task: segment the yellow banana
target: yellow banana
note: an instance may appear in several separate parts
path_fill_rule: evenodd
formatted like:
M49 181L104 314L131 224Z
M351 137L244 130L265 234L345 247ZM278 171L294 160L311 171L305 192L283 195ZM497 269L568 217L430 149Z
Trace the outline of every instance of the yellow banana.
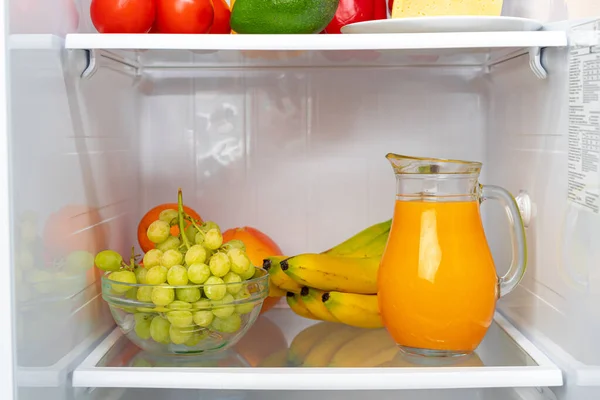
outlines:
M323 294L322 299L323 303L329 312L341 323L348 325L365 328L379 328L384 326L378 309L378 301L376 295L365 295L350 293L330 292Z
M377 294L377 273L381 257L358 258L339 256L334 256L326 254L303 254L286 259L280 263L280 268L292 279L300 284L326 291L336 291L352 293L369 294Z
M287 348L276 352L268 356L264 360L260 361L257 367L288 367L288 350Z
M281 297L286 296L287 292L284 290L275 285L270 278L269 283L269 297Z
M344 255L350 257L380 257L383 255L387 242L389 235L389 229L375 238L369 243L363 247L358 249L351 253Z
M317 320L319 319L313 315L308 309L298 294L295 294L291 292L287 292L286 300L290 308L296 314L305 318Z
M341 367L372 367L393 359L398 350L396 345L385 328L373 330L362 330L360 335L345 344L338 350L331 360L330 366Z
M302 285L298 284L282 271L280 262L286 259L284 256L272 256L264 259L263 264L263 268L268 271L270 280L274 285L288 292L297 293L301 293Z
M324 305L321 299L324 292L313 288L303 287L300 295L303 302L306 307L310 313L316 317L321 320L333 322L339 322L328 310Z
M304 329L294 337L289 347L288 359L292 365L300 365L303 363L306 356L314 345L326 335L330 331L333 329L337 329L340 325L327 322L320 322Z
M365 246L382 233L390 230L392 219L373 225L365 229L343 242L328 250L322 253L332 255L344 255L349 254Z
M349 326L339 325L339 328L333 330L326 336L320 340L314 345L305 358L302 366L307 367L326 367L330 362L332 358L341 347L349 341L356 337L360 330Z

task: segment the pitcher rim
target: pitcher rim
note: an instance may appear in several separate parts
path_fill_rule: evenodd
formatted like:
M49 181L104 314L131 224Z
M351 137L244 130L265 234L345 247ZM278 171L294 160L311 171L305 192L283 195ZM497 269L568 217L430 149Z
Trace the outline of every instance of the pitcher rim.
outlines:
M409 156L393 153L389 153L385 155L387 159L390 159L392 156L396 158L402 158L411 160L428 161L445 162L461 164L470 165L475 165L481 167L483 165L481 162L475 161L460 160L452 159L437 158L429 157L423 157Z

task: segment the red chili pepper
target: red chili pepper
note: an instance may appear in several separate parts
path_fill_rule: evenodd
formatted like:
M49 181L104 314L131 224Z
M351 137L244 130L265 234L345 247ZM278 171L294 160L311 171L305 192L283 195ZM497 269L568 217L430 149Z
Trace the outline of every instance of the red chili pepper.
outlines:
M337 10L332 20L325 29L325 32L329 34L337 34L341 33L341 28L344 26L352 23L368 21L387 18L386 0L340 0Z

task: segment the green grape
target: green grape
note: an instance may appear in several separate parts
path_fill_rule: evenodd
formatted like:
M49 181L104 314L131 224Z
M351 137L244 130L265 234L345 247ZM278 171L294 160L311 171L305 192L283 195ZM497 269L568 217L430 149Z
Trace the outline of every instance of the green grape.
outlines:
M205 233L204 242L203 244L207 249L214 250L218 249L222 244L223 242L223 238L221 232L217 229L214 229L214 228Z
M152 320L150 324L150 333L153 340L160 343L169 343L169 336L170 324L168 320L160 316L155 316Z
M132 364L132 367L139 368L149 368L154 366L147 360L142 358L138 358L140 359L135 359Z
M192 304L189 302L179 300L175 300L175 301L168 305L168 308L172 310L188 310L192 308Z
M193 321L192 313L189 311L171 311L167 313L167 318L172 326L183 328L184 327L188 327L192 325Z
M237 294L242 288L242 278L238 275L232 271L230 271L223 277L223 281L227 284L227 289L228 293L233 294ZM239 283L241 284L236 284Z
M137 283L135 275L132 271L120 271L112 272L108 277L110 280L124 283L133 284ZM112 289L117 293L121 294L127 292L132 287L128 285L124 285L112 284Z
M171 342L175 344L183 344L191 338L193 333L192 329L186 328L182 328L171 325L169 332Z
M209 266L212 274L217 277L223 277L230 271L231 265L230 261L227 255L223 253L216 253L210 258L209 262Z
M204 330L200 331L194 331L191 336L185 343L186 346L191 347L197 346L199 342L207 337L208 337L208 332L207 330Z
M207 251L203 246L199 245L193 245L187 252L185 256L185 263L189 266L195 263L204 263L207 258Z
M36 222L34 221L30 221L26 220L21 222L20 230L20 234L21 238L24 242L31 242L35 241L37 227L36 229Z
M199 300L201 296L199 288L191 287L188 287L184 288L177 288L176 291L176 295L178 299L184 302L192 303L197 301Z
M245 273L241 275L242 280L248 280L253 278L255 274L256 270L256 268L252 265L250 265L250 266Z
M147 271L146 277L146 284L153 285L157 285L165 283L167 281L167 277L168 269L163 266L155 266L151 268Z
M206 299L202 299L198 301L197 301L192 305L194 310L208 310L212 309L212 304L210 300Z
M181 252L177 250L170 249L170 250L165 251L161 259L161 264L165 267L170 268L175 265L180 265L183 261L183 256Z
M150 224L147 230L147 236L150 241L156 244L162 243L169 237L170 233L170 227L169 223L160 220L156 220Z
M244 251L237 248L233 248L228 251L227 255L231 263L231 270L237 274L241 276L247 276L249 270L252 265L248 257Z
M152 297L153 287L151 286L142 286L138 288L137 295L137 300L143 302L150 302L152 301Z
M202 311L198 311L193 314L193 322L197 325L201 327L209 327L212 322L214 318L214 314L211 311L207 310L200 310Z
M202 245L204 242L204 233L202 232L197 232L195 235L194 239L194 243L200 245Z
M212 229L215 229L220 232L220 227L215 222L211 221L205 221L200 227L200 228L203 232L207 232Z
M238 239L233 239L229 241L226 244L229 249L236 248L238 248L244 251L246 250L246 246L245 246L244 242Z
M114 251L110 250L105 250L98 253L95 257L94 261L96 266L100 269L106 271L118 271L121 267L123 261L122 256L118 253Z
M174 289L170 288L157 286L153 288L152 295L152 301L155 305L160 306L166 306L173 302L175 297Z
M212 328L219 332L226 333L232 333L237 331L240 329L242 321L240 316L237 314L233 314L226 318L221 318L215 317L211 325Z
M178 223L178 211L173 209L166 209L162 211L161 211L159 215L159 220L167 223L170 225L174 225Z
M53 279L53 275L47 271L35 271L29 274L28 273L27 281L34 285L35 290L40 293L44 294L51 293L54 285L52 281Z
M144 268L149 269L155 266L160 265L161 259L163 255L163 251L156 249L151 249L144 255L143 260Z
M173 236L169 236L165 241L156 245L156 248L162 251L162 252L166 252L168 250L177 250L181 244L180 239L177 237Z
M195 237L198 231L197 230L194 226L190 224L185 230L186 237L187 237L189 241L195 243Z
M130 288L125 294L125 297L129 299L134 300L137 298L137 294L138 288L136 287L132 287L134 288Z
M234 302L234 298L231 294L227 293L221 300L211 302L214 307L212 311L215 316L223 319L228 317L234 313L236 307L232 303Z
M201 263L194 263L189 266L187 271L189 280L196 284L203 284L210 277L211 273L210 268L208 265Z
M94 266L95 259L93 254L87 251L80 250L69 253L66 259L65 267L67 272L71 274L75 274L86 271L90 269Z
M31 252L26 249L21 249L18 254L17 257L17 261L20 267L25 270L28 270L33 268L35 263L35 258L32 252Z
M144 313L134 313L135 327L135 332L138 337L145 340L151 337L150 331L150 327L153 316L152 314Z
M251 300L251 295L246 289L242 290L235 296L236 300L244 300L244 302L235 305L235 311L239 314L246 314L251 312L254 308L256 303Z
M204 288L204 292L207 298L214 300L220 300L224 297L227 292L226 289L226 285L224 285L224 281L219 277L211 276L206 280Z
M188 277L186 268L180 265L173 265L168 271L167 276L167 280L170 285L177 286L185 286L188 282Z
M136 267L134 271L136 278L137 282L141 284L146 284L146 278L148 271L149 270L144 267Z

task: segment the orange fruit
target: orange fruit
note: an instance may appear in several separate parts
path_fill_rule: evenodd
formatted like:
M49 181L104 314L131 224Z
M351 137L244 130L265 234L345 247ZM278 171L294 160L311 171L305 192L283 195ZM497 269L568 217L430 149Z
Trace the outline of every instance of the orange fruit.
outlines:
M138 242L143 251L147 252L155 247L155 244L149 240L146 234L148 228L151 223L159 219L159 216L162 211L166 209L171 209L178 210L178 203L166 203L157 206L148 211L141 219L137 229ZM184 205L184 211L190 216L198 221L202 222L200 215L192 209ZM171 235L175 236L179 235L179 226L171 226ZM186 221L186 228L190 223Z
M234 239L240 240L246 245L246 252L253 265L262 267L263 260L267 257L277 255L284 255L279 247L269 236L255 228L249 227L242 227L227 230L223 234L223 242L225 243ZM264 302L261 311L263 313L274 307L279 300L279 297L268 297Z

